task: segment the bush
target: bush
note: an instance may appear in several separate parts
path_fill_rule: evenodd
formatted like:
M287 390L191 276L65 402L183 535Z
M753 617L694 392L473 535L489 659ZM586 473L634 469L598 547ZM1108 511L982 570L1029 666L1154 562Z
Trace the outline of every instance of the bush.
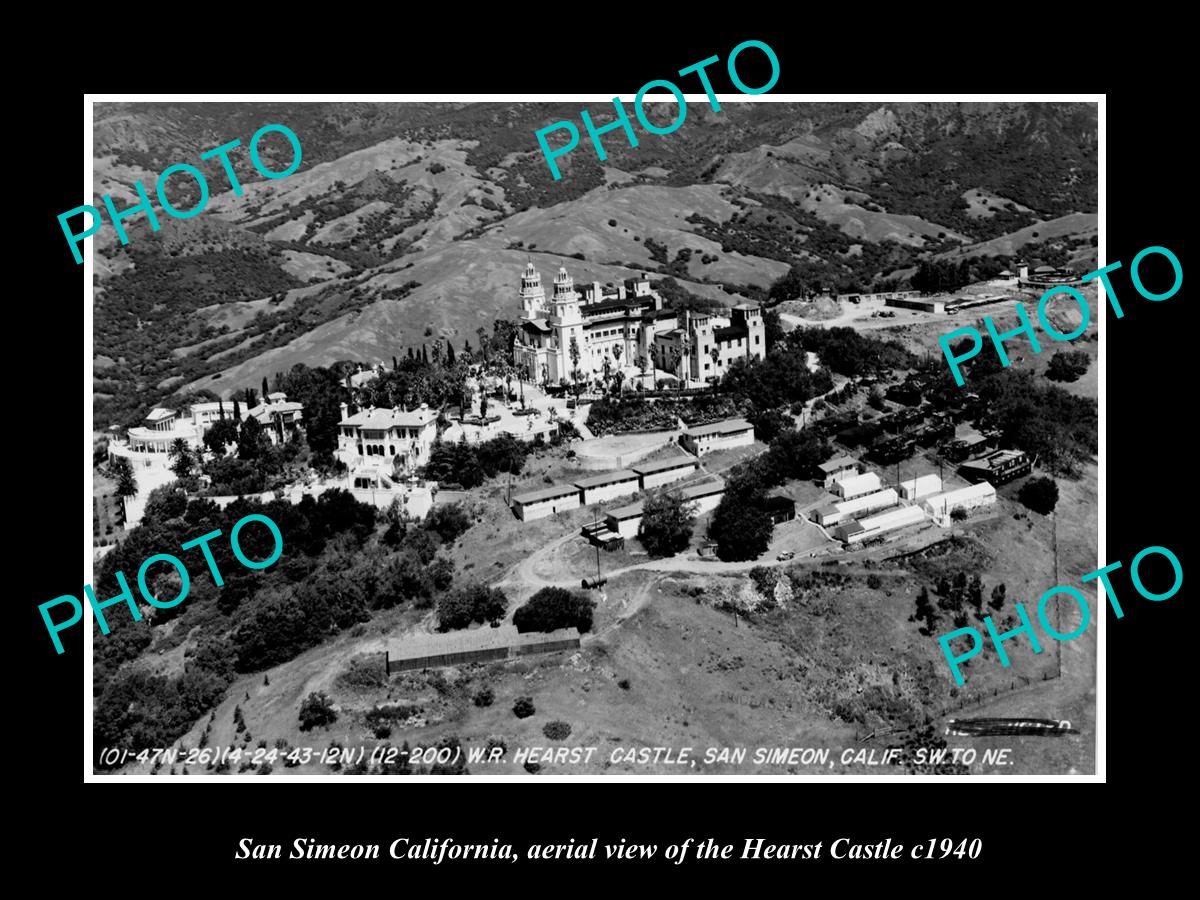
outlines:
M1087 372L1090 366L1090 359L1087 353L1081 350L1064 350L1056 353L1052 358L1046 371L1046 377L1051 380L1065 382L1075 382Z
M423 524L424 529L437 534L443 543L452 543L457 537L470 528L473 523L471 517L463 507L461 503L454 503L434 506L428 513Z
M517 609L513 616L513 622L519 632L548 632L562 628L575 627L581 634L592 629L594 602L576 593L558 587L547 587L536 592L527 603Z
M507 598L502 590L479 584L465 586L439 599L437 610L439 631L445 632L469 627L473 623L481 623L495 621L503 618L508 608Z
M693 533L693 507L683 501L679 495L672 493L664 493L644 500L643 514L638 531L638 538L652 557L672 556L688 547Z
M968 517L968 513L964 508L958 507L953 510L950 514L950 519L955 522L960 522L965 521Z
M517 698L512 708L514 715L521 719L527 718L535 714L536 710L531 697L526 696Z
M337 721L337 714L329 697L323 692L313 692L308 695L301 705L299 712L300 731L308 731L315 727L325 727Z
M480 707L488 707L492 705L494 701L494 692L492 688L488 687L484 687L475 694L473 700L475 706Z
M622 678L618 683L619 688L626 691L630 690L631 686L630 679L626 678Z
M1059 491L1056 483L1053 479L1046 477L1036 477L1028 480L1021 488L1018 494L1019 501L1028 508L1043 515L1047 515L1053 511L1059 498Z
M543 732L546 737L552 740L564 740L570 736L572 729L570 724L561 720L558 720L547 723L543 728Z
M876 573L871 573L867 578L867 587L873 590L879 590L882 586L882 580Z

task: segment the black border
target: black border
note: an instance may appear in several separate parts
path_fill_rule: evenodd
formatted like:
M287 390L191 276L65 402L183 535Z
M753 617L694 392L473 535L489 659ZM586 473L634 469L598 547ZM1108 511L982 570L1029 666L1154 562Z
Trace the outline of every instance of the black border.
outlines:
M284 842L302 834L336 842L385 842L401 834L553 842L597 836L663 843L695 836L736 843L750 835L782 843L893 838L907 844L937 836L982 837L986 851L976 865L950 861L958 872L1037 870L1091 860L1088 844L1105 840L1103 820L1086 815L1099 798L1057 785L938 785L937 796L894 785L797 787L770 784L604 785L532 785L535 796L508 785L376 785L354 793L274 788L269 798L196 787L152 792L151 785L82 785L82 638L76 629L59 658L47 641L35 604L78 589L79 495L72 490L83 445L74 438L81 393L74 345L83 338L68 311L79 305L79 270L65 252L55 216L80 202L80 91L64 84L29 103L20 126L38 134L36 151L20 165L34 176L14 178L28 194L19 207L35 232L19 245L36 249L36 276L17 296L13 325L35 329L17 352L24 377L13 379L10 440L19 444L10 549L32 548L31 564L13 566L27 583L16 592L25 662L18 690L22 740L9 746L25 756L8 764L34 787L30 829L48 856L63 845L52 836L75 832L89 872L135 867L140 874L198 875L213 890L231 873L237 885L279 883L285 867L315 885L329 875L364 888L381 871L388 882L412 889L412 875L481 875L496 884L497 866L321 864L249 867L231 860L239 837ZM780 57L782 76L774 91L1095 91L1125 83L1107 96L1107 258L1127 261L1145 245L1165 245L1185 263L1183 218L1188 215L1187 112L1156 56L1117 64L1097 40L1093 57L1108 64L1100 74L1081 63L1088 36L1075 21L1015 24L1016 14L1001 14L976 37L993 52L960 56L942 30L894 31L886 21L870 34L827 22L771 28L710 23L702 39L634 22L605 39L543 20L534 31L505 12L509 33L501 38L482 14L463 14L487 27L433 41L413 26L357 42L352 51L321 51L299 40L276 74L251 79L250 51L214 48L203 71L163 78L127 67L89 79L90 90L216 93L258 90L608 92L630 95L642 84L752 37L768 41ZM1182 520L1190 465L1187 304L1182 293L1160 304L1131 297L1119 322L1108 313L1107 560L1128 560L1145 545L1165 544L1189 567ZM1115 578L1126 618L1108 617L1108 781L1125 792L1149 779L1178 777L1190 768L1188 749L1171 723L1191 721L1181 700L1182 656L1171 636L1187 637L1186 588L1164 604L1132 599L1128 579ZM772 874L810 874L816 869L884 882L898 874L894 864L771 863ZM667 868L716 885L759 870L731 862ZM1153 820L1120 836L1130 854L1164 837ZM546 863L573 880L545 883L574 885L596 867ZM1072 41L1038 51L1034 37L1073 35ZM1144 92L1127 81L1138 65L1149 66ZM49 328L40 311L56 310ZM24 432L46 439L31 447Z

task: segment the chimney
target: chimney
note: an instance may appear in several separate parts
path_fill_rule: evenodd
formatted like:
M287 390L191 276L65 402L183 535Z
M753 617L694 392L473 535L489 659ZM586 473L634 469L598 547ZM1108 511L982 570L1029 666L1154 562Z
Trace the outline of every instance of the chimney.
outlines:
M347 403L343 402L340 405L340 409L341 415L343 420L348 418L348 407Z

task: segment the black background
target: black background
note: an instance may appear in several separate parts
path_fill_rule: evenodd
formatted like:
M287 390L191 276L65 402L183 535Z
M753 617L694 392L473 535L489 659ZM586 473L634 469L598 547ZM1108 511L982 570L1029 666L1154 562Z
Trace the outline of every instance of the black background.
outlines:
M85 338L71 311L81 308L80 276L55 217L80 203L83 91L65 81L26 97L21 132L37 136L9 166L21 199L17 221L34 232L9 241L15 269L32 277L8 299L15 360L9 384L10 570L20 577L12 598L22 662L9 668L8 771L29 802L10 806L10 817L38 852L60 864L79 856L93 879L126 881L122 868L162 875L161 888L215 891L303 880L365 891L374 882L410 891L429 875L492 887L516 874L529 888L573 891L600 875L601 862L562 864L544 881L529 863L431 866L407 861L245 864L232 859L240 837L289 844L298 835L339 843L387 843L399 836L522 843L620 839L661 844L711 837L738 847L747 836L782 843L897 840L908 846L936 837L983 838L984 852L976 862L787 863L617 864L640 880L648 869L705 885L803 889L817 873L836 885L893 884L903 874L959 891L974 883L941 879L992 875L1031 891L1105 862L1142 853L1166 857L1173 827L1158 817L1193 770L1191 746L1179 729L1191 721L1183 663L1192 634L1185 619L1190 581L1170 600L1154 604L1134 594L1127 564L1143 546L1164 544L1191 570L1183 488L1191 480L1194 406L1186 290L1159 304L1138 297L1128 281L1128 261L1149 244L1171 247L1188 271L1183 225L1195 198L1186 150L1190 111L1163 37L1172 27L1160 17L1152 37L1123 26L1119 35L1079 23L997 13L992 22L964 25L906 19L881 23L860 7L853 23L813 20L769 27L687 12L695 33L634 21L607 28L517 19L515 12L462 13L462 22L421 28L383 17L376 37L362 37L358 22L346 23L343 46L324 35L242 43L235 49L211 46L199 35L197 63L169 73L127 64L88 75L89 91L217 94L246 91L389 92L602 92L630 97L643 83L718 53L713 85L727 93L722 61L735 44L752 37L776 50L783 74L772 92L1107 92L1107 259L1127 265L1113 279L1127 315L1118 322L1107 309L1107 560L1126 563L1113 579L1127 616L1107 616L1107 785L929 783L550 783L529 778L498 785L466 781L372 784L336 777L319 786L269 779L230 788L222 778L84 785L82 628L63 635L67 653L56 657L36 607L50 597L79 593L81 457L90 460L90 428L80 441L76 423L90 423L90 387L79 384ZM738 59L744 82L763 84L752 50Z

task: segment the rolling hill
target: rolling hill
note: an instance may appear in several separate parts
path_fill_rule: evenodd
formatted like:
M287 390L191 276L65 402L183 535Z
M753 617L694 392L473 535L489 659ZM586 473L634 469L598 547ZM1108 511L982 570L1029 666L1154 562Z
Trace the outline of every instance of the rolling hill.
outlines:
M1071 259L1084 255L1096 225L1096 110L1084 104L729 103L717 113L694 104L682 129L669 136L642 135L637 149L606 139L610 159L601 165L586 144L563 159L564 179L552 180L532 133L553 120L578 117L579 103L106 104L97 107L95 121L96 189L128 203L133 180L149 184L167 164L190 161L208 173L212 196L205 213L184 223L163 215L161 232L135 223L129 246L119 247L107 227L96 242L95 424L130 423L156 402L179 402L187 391L206 388L223 395L295 364L382 360L440 336L460 342L498 317L514 317L517 275L528 257L547 275L565 263L578 281L621 279L642 271L676 278L687 290L718 302L761 296L784 274L816 288L869 284L884 274L902 272L925 256L958 252L1001 258L1058 239ZM199 151L251 134L269 121L287 123L303 141L304 165L287 179L263 180L251 167L244 149L232 159L246 195L234 197L216 160L199 163Z

